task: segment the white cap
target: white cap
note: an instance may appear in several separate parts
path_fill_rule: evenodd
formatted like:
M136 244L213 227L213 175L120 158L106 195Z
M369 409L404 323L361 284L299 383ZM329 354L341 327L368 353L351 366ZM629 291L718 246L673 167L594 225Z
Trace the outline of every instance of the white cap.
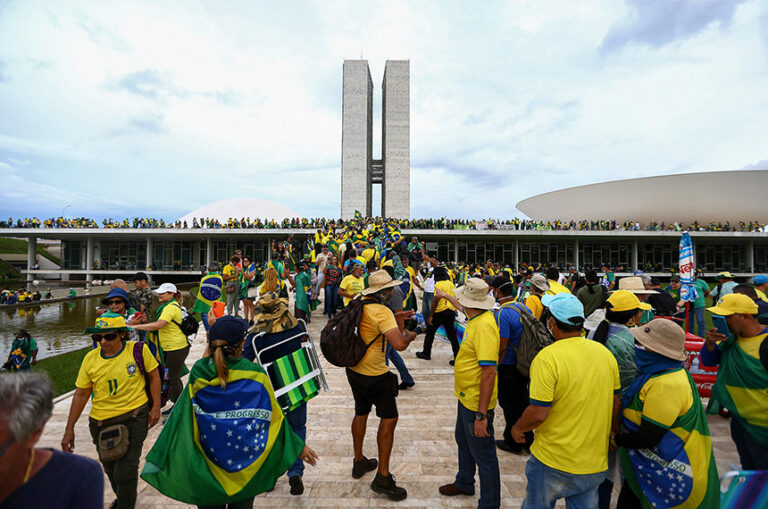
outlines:
M171 283L163 283L155 290L154 291L155 293L160 294L164 293L171 292L175 294L177 291L177 289L175 285Z

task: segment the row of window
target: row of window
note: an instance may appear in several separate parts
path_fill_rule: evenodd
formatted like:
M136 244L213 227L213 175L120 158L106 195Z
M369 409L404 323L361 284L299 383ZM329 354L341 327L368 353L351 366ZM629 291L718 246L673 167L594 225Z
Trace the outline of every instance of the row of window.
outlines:
M511 265L525 262L532 265L542 264L566 267L577 264L574 242L565 243L547 242L536 243L520 242L516 259L514 243L459 242L457 257L454 242L427 242L427 250L442 260L457 260L480 264L490 260ZM206 241L154 241L152 248L152 267L156 270L198 270L206 261ZM95 249L94 264L103 269L139 270L147 267L146 244L141 241L101 241ZM697 267L710 271L750 271L747 246L743 244L711 244L699 243L694 246ZM598 267L606 262L612 267L632 268L632 245L627 243L578 242L578 267ZM639 243L637 253L637 264L640 269L663 271L676 267L678 262L678 244ZM226 262L238 248L261 264L268 258L269 248L267 240L253 240L245 242L212 241L212 260ZM85 269L87 242L83 241L63 241L63 269ZM768 272L768 244L754 245L753 255L754 272Z

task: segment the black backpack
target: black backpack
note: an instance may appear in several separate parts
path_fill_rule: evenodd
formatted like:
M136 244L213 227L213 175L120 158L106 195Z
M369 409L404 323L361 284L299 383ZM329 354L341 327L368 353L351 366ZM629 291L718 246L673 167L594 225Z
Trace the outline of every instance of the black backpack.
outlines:
M322 352L327 361L336 366L343 367L353 366L359 363L370 346L378 337L368 344L364 342L359 333L359 326L363 312L363 306L376 302L372 300L363 300L357 296L345 307L327 322L321 333L320 346Z
M185 336L189 337L198 333L199 327L199 323L195 317L191 313L182 319L181 324L173 320L173 323L177 325Z

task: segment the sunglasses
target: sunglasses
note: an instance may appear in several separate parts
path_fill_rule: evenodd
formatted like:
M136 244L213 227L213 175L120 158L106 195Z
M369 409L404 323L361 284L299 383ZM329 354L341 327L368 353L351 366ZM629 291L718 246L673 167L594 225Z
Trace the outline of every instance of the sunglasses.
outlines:
M104 335L100 334L93 334L91 337L94 341L99 342L103 339L107 341L112 341L118 338L118 334L116 333L109 333Z
M117 300L113 300L107 301L107 303L105 304L110 305L123 304L125 301L121 299L115 299Z

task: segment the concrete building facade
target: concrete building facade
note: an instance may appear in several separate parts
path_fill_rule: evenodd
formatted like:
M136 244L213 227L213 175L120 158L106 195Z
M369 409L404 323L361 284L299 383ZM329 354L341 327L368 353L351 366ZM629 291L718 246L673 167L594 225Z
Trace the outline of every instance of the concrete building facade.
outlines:
M357 211L366 216L379 215L396 218L410 218L410 63L406 60L394 60L386 62L382 86L382 144L381 159L373 159L372 141L373 125L373 84L367 60L345 60L343 66L341 201L341 218L352 219ZM381 184L381 211L372 211L373 184Z

